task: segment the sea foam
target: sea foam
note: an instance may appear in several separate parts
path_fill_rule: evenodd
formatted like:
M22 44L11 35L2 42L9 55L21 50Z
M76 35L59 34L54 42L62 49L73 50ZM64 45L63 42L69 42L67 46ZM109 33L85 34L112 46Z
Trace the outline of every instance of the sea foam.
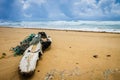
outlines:
M87 31L102 32L107 32L120 33L120 21L28 21L16 22L12 22L9 21L5 22L0 22L0 26L14 27L21 28L36 28L51 29L66 30L72 30L83 31Z

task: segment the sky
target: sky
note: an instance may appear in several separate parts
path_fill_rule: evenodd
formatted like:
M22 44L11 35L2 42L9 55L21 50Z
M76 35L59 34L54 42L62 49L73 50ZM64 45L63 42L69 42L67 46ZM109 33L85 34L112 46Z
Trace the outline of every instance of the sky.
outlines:
M116 20L120 21L120 0L0 0L0 20L5 20L10 21L8 20L15 21L26 21L33 20L31 21L48 20L109 20L116 21Z

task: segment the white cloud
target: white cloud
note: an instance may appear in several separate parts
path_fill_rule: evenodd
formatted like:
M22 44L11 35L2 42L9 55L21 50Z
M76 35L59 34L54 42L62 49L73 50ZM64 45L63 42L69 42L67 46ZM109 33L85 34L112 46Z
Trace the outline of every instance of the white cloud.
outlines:
M73 12L75 16L80 17L82 16L87 17L91 17L95 15L96 14L97 16L100 12L101 14L101 9L100 11L97 5L95 0L80 0L82 1L74 2L73 5ZM98 11L99 11L99 12L98 13Z
M25 10L29 8L31 5L32 7L32 4L40 5L45 3L47 1L45 0L21 0L21 2L23 5L23 9Z
M50 19L66 19L70 18L77 19L90 19L95 18L93 19L110 17L119 16L120 16L120 3L115 3L115 0L99 0L98 2L95 0L18 0L21 1L22 5L23 13L25 17L31 17L32 15L32 13L36 13L35 12L31 12L31 15L28 15L29 11L26 13L24 12L31 9L29 8L35 7L37 7L32 9L36 9L36 8L41 10L43 7L43 12L45 8L45 13L48 17ZM63 9L64 8L63 5L67 8ZM38 13L39 15L39 12Z
M24 5L23 3L23 8L25 11L28 7L29 9L30 4L29 3L25 3Z
M120 16L120 4L113 4L112 6L111 13L115 14Z
M82 18L81 17L85 18L89 18L92 17L90 18L101 17L102 18L106 16L112 17L112 15L117 14L115 15L120 15L120 3L117 3L116 5L115 0L100 0L97 4L96 0L77 0L76 2L75 0L71 8L73 12L73 15L76 17Z
M22 5L23 10L25 10L31 5L27 2L29 1L19 0Z

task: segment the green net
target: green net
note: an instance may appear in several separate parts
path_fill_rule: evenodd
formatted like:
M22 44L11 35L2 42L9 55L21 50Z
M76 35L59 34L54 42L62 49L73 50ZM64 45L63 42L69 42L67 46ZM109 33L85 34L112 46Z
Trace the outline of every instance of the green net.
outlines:
M14 54L15 55L22 55L24 52L29 46L29 44L35 36L34 32L33 34L31 34L26 38L22 41L19 43L21 44L13 48Z

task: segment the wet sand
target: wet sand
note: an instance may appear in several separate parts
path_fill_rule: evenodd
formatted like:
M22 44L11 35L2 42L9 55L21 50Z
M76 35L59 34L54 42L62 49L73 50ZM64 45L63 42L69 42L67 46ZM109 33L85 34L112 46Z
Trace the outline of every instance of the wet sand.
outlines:
M0 61L0 80L120 80L120 34L106 33L101 33L85 32L65 31L52 30L38 29L31 29L11 28L2 28L1 26L0 31L0 58L4 52L6 54L5 58L1 58ZM10 51L10 48L14 47L27 36L32 33L36 33L41 31L45 31L48 35L50 35L53 41L50 47L45 51L43 55L38 62L36 70L33 76L29 78L25 78L20 76L18 73L18 67L20 60L23 56L18 56L14 57L12 51Z

